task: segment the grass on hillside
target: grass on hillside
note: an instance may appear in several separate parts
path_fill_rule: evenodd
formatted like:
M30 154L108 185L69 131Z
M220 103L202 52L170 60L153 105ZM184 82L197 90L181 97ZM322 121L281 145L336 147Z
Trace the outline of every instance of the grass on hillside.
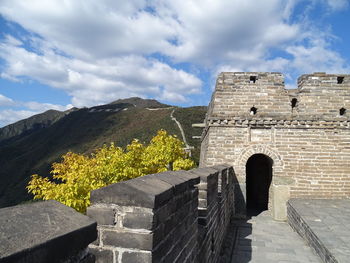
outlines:
M0 171L0 207L16 204L20 202L31 198L27 193L25 189L31 174L37 173L41 175L48 175L52 162L59 161L61 156L68 151L87 154L106 143L108 144L112 142L119 146L124 147L132 141L132 139L137 138L142 142L148 142L156 133L159 129L163 129L167 130L169 134L174 134L181 138L180 132L176 124L169 117L172 109L166 109L155 111L151 111L140 108L129 108L128 110L117 112L99 112L89 113L88 109L83 109L75 111L61 119L49 127L24 136L0 148L0 165L2 168Z
M192 156L197 165L199 164L200 148L200 143L201 143L200 139L193 139L192 136L200 136L202 132L201 128L192 127L192 124L197 123L201 123L204 121L205 115L207 111L207 107L203 106L194 106L196 107L182 108L177 108L174 113L174 117L180 122L182 126L185 131L186 140L190 146L194 146L196 148L192 152Z

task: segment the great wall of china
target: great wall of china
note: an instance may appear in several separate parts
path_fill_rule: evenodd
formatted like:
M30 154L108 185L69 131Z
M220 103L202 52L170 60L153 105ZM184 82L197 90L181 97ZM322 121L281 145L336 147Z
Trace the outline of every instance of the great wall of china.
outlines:
M206 118L202 136L200 168L187 171L168 172L146 176L115 184L93 191L91 195L91 204L85 217L54 201L49 201L0 209L0 262L124 262L281 262L287 258L269 260L268 255L281 256L281 251L294 262L315 262L312 255L307 255L291 243L298 236L288 238L286 247L268 247L265 242L252 239L248 245L241 244L239 238L234 237L230 246L228 234L235 230L237 237L242 231L242 223L252 212L267 210L269 218L287 226L286 222L304 239L322 262L348 262L350 254L350 230L348 224L350 217L350 120L348 111L350 107L350 75L317 73L304 75L298 79L298 89L285 89L282 73L244 72L233 73L227 72L219 75ZM258 249L260 260L252 254ZM251 226L253 232L256 221L252 221ZM298 255L303 260L297 261Z

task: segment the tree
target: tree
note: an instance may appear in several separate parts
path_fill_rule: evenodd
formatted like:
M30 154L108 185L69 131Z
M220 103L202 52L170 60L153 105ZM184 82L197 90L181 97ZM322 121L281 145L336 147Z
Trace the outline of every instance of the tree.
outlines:
M109 146L105 145L97 150L89 156L69 152L62 156L62 161L58 163L53 163L51 172L52 180L46 177L42 177L36 174L32 175L29 183L27 187L28 192L34 195L34 199L48 200L53 199L73 208L80 212L85 212L90 203L90 191L100 188L110 184L134 178L148 174L157 173L169 170L178 170L182 169L187 170L194 167L194 163L185 152L183 148L183 143L175 136L168 135L166 131L161 130L155 135L147 146L134 139L125 149L115 146L112 142Z

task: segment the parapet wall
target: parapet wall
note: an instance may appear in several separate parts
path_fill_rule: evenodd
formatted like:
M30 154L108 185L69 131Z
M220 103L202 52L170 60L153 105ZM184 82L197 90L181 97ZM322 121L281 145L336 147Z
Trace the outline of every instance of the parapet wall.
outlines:
M302 75L298 80L298 89L295 97L296 97L298 101L295 109L298 115L312 115L321 119L349 119L349 112L345 112L350 109L350 75L340 74L335 74L315 73L313 74ZM339 114L341 107L345 109L344 115Z
M303 120L310 119L345 119L348 115L346 110L350 110L350 97L348 96L350 88L350 75L318 73L303 75L298 79L298 89L285 89L284 78L281 73L267 72L223 72L218 76L215 89L209 107L207 119L224 117L228 118L233 117L238 117L242 118L251 117L270 117L276 119L283 119L290 118ZM340 113L341 108L345 108L345 113ZM252 108L256 109L255 113L250 112Z
M102 262L115 263L146 263L150 262L207 263L214 263L219 261L222 244L230 222L235 210L234 195L235 179L233 168L227 165L220 165L211 167L194 169L189 171L166 172L157 174L148 175L95 190L91 194L92 205L87 210L88 217L79 213L68 207L55 201L46 201L0 209L0 263L43 263L47 262L84 263Z
M203 168L186 171L168 172L140 177L135 179L115 184L93 191L91 197L92 206L88 208L87 214L98 222L98 239L90 246L90 250L94 253L98 262L124 263L129 262L215 262L219 261L220 251L224 236L234 210L233 186L234 176L232 167L224 165L207 168Z
M212 97L208 112L208 117L218 117L223 116L227 117L240 116L250 116L250 109L253 107L257 108L257 113L264 116L276 113L270 109L278 110L278 113L283 114L290 114L290 101L287 92L284 88L284 79L282 73L274 73L252 72L248 73L238 72L234 73L224 72L219 75L216 83L216 87Z
M55 201L46 201L42 202L36 202L31 204L21 205L0 209L0 263L10 263L14 262L19 263L58 263L62 262L69 263L91 263L95 262L94 256L89 253L87 246L96 239L97 235L96 226L96 222L87 217L64 205Z

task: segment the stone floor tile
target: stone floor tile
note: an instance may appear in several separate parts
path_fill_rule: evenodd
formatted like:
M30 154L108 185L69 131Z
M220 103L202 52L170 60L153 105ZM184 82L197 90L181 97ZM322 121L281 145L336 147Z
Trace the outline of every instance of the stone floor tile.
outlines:
M231 227L234 227L237 234L234 247L232 252L232 258L226 263L246 263L250 262L259 263L310 263L320 263L320 260L304 242L299 235L292 230L287 223L274 221L268 212L266 211L245 221L243 220L238 220L233 222Z

